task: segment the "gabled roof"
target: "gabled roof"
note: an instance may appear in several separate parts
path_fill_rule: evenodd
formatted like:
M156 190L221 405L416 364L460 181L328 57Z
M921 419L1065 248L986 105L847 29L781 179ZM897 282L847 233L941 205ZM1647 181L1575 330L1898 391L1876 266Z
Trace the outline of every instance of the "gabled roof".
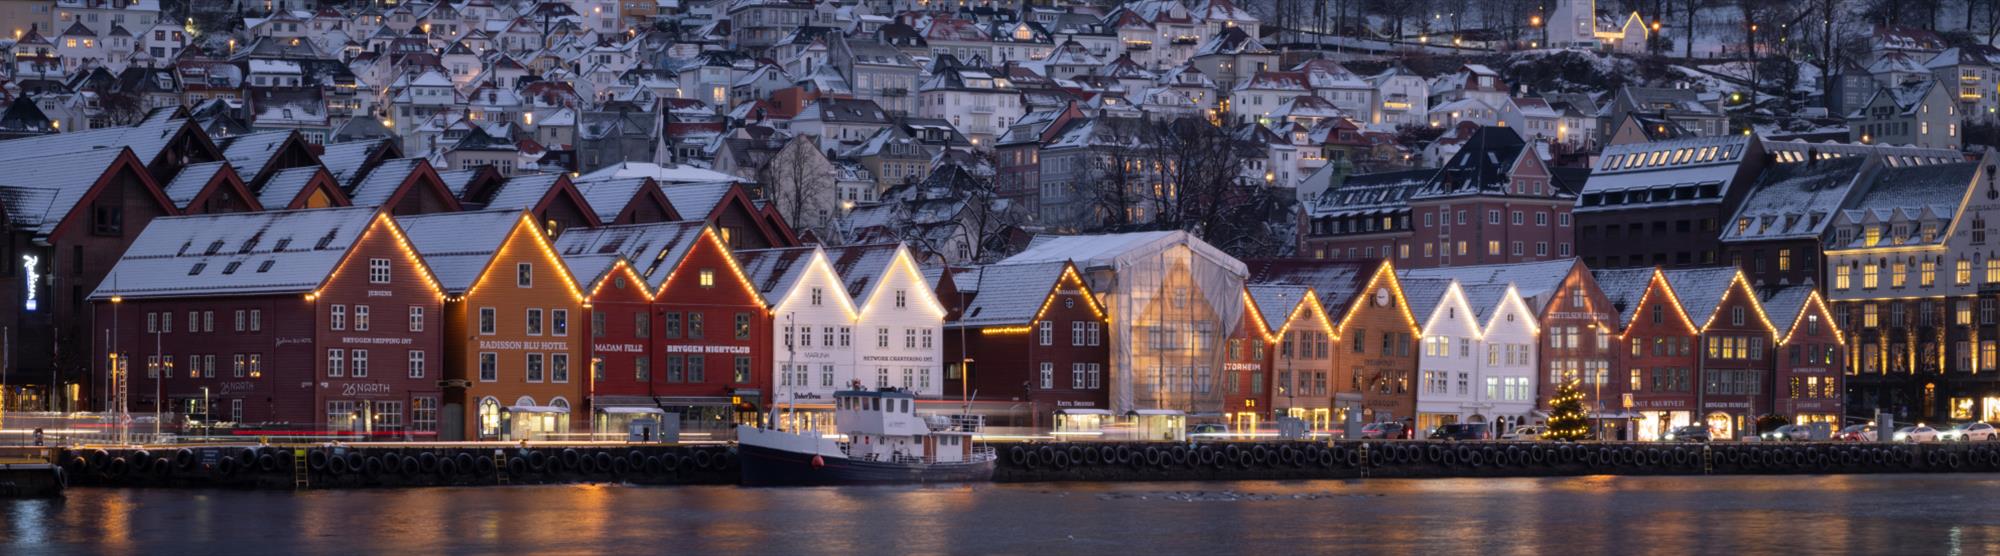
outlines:
M335 206L350 206L351 202L322 166L308 166L282 170L269 179L259 191L257 199L260 205L269 210L308 208L302 205L314 189L325 190Z
M510 238L514 237L513 230L518 226L527 225L532 229L528 236L542 237L537 228L523 221L523 212L516 210L486 210L480 211L398 216L396 220L414 249L431 269L446 294L463 295L485 275L493 259Z
M564 174L517 175L507 181L486 205L486 209L526 210L539 215L558 198L567 197L581 209L591 226L601 225L602 221L597 212Z
M410 186L420 181L428 181L436 186L438 195L456 211L458 200L445 188L426 158L405 158L385 162L368 173L362 181L351 189L350 198L355 206L388 207L401 199Z
M1598 285L1600 290L1612 304L1612 308L1618 312L1618 324L1621 331L1629 326L1654 278L1658 273L1658 269L1650 267L1642 268L1608 269L1592 270L1592 278ZM1673 304L1663 302L1663 309Z
M1264 329L1275 332L1283 329L1299 305L1307 303L1307 298L1312 295L1312 288L1301 285L1273 284L1251 284L1246 286L1246 292L1258 315L1265 321L1260 324Z
M288 211L273 211L156 218L126 251L90 298L100 300L115 297L182 297L311 293L329 279L357 241L377 222L389 227L396 224L373 209L358 207ZM431 281L426 269L425 282Z
M782 304L795 286L814 265L827 265L822 251L816 246L748 250L739 250L734 253L747 278L771 306ZM844 296L835 296L851 309L852 303ZM838 280L831 267L827 266L826 271Z
M647 178L617 178L575 182L574 185L597 215L598 220L603 223L612 223L634 205L639 203L656 202L671 221L681 219L676 208L666 196L657 183Z
M648 282L648 291L659 291L671 273L694 247L707 228L703 221L681 221L647 224L611 226L569 230L558 238L555 249L566 261L576 256L599 255L618 255L630 261L636 273Z
M1720 303L1729 292L1739 273L1738 269L1732 266L1672 269L1662 271L1684 311L1695 325L1699 327L1709 322Z
M1407 279L1436 279L1455 280L1465 287L1486 286L1514 286L1522 297L1538 310L1552 300L1563 282L1579 263L1576 258L1530 262L1401 270L1400 275ZM1406 283L1405 290L1410 289Z
M901 244L891 243L847 246L826 249L829 260L847 288L847 292L858 307L864 306L874 288L880 284L891 270L891 266L901 248Z
M0 208L7 211L9 220L14 226L33 230L38 237L52 236L76 211L76 207L94 192L114 172L127 171L138 177L166 214L176 213L176 207L154 183L140 160L128 148L105 148L8 160L0 164L0 190L8 190Z
M969 290L980 292L972 298L954 325L980 327L1016 325L1027 325L1035 320L1051 295L1055 294L1066 273L1074 270L1069 262L1036 262L1030 263L989 265L984 267L974 276L954 276L953 281L971 279L975 285ZM1087 292L1087 286L1076 280L1080 288Z

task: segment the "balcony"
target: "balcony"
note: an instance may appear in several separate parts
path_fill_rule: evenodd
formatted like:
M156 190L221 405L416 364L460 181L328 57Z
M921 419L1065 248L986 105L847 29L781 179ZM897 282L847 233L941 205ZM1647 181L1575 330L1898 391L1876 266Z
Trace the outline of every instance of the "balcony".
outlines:
M895 87L893 88L884 88L879 91L881 95L894 97L905 96L909 94L908 88Z
M975 104L970 109L971 113L978 114L991 114L995 112L996 108L992 105L983 105Z

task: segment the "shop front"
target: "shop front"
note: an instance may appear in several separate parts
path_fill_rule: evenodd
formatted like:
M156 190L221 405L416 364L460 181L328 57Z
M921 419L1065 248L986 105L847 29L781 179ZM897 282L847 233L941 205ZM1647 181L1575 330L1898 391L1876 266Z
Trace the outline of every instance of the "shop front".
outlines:
M1157 409L1141 409L1128 412L1127 416L1131 419L1134 439L1145 440L1182 441L1186 439L1186 429L1187 417L1185 413L1177 410Z
M1737 407L1732 404L1704 404L1702 421L1709 427L1714 440L1733 440L1754 434L1754 419L1750 417L1747 406Z
M1109 425L1113 424L1114 416L1110 410L1098 408L1061 408L1055 412L1055 434L1066 436L1101 436Z
M625 440L649 442L662 440L663 426L669 419L678 420L678 416L669 415L658 407L636 406L596 406L593 418L593 440Z
M1633 417L1631 425L1634 438L1640 441L1656 441L1663 440L1666 434L1679 427L1691 425L1695 422L1694 401L1692 396L1649 394L1631 394L1630 410Z

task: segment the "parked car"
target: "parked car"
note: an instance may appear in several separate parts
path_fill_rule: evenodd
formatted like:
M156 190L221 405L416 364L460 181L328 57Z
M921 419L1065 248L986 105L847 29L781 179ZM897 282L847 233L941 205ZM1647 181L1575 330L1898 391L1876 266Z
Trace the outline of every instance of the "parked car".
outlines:
M1957 424L1939 434L1939 440L1956 441L1987 441L2000 440L2000 430L1996 430L1993 425L1983 422L1971 422Z
M1227 425L1212 423L1201 424L1193 425L1188 432L1191 434L1208 435L1212 435L1227 434L1229 431Z
M1501 436L1501 440L1539 441L1541 436L1547 432L1547 427L1540 425L1532 425L1530 426L1520 426Z
M1929 442L1938 440L1938 430L1924 425L1917 425L1900 428L1893 433L1892 440L1896 442Z
M1810 429L1803 425L1790 424L1792 425L1784 425L1760 435L1761 440L1774 442L1789 441L1797 442L1810 440Z
M1429 438L1435 440L1481 440L1489 438L1490 425L1483 423L1464 423L1460 424L1446 424L1438 427L1429 433Z
M1877 440L1877 429L1875 425L1869 424L1856 424L1847 427L1838 432L1835 436L1836 440L1855 442L1872 442Z
M1409 437L1410 432L1407 426L1398 422L1381 422L1364 425L1361 430L1360 439L1404 439Z
M1662 438L1666 441L1679 442L1712 442L1712 433L1706 425L1687 425L1672 429Z

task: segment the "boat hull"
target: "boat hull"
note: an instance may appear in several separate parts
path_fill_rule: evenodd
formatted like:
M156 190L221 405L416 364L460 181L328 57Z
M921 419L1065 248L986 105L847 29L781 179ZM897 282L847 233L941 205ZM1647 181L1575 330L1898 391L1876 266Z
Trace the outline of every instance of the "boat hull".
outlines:
M952 463L898 463L854 460L842 457L821 457L821 465L813 465L815 454L784 450L741 443L739 447L743 484L747 486L802 486L870 484L913 484L990 482L995 468L995 460Z

